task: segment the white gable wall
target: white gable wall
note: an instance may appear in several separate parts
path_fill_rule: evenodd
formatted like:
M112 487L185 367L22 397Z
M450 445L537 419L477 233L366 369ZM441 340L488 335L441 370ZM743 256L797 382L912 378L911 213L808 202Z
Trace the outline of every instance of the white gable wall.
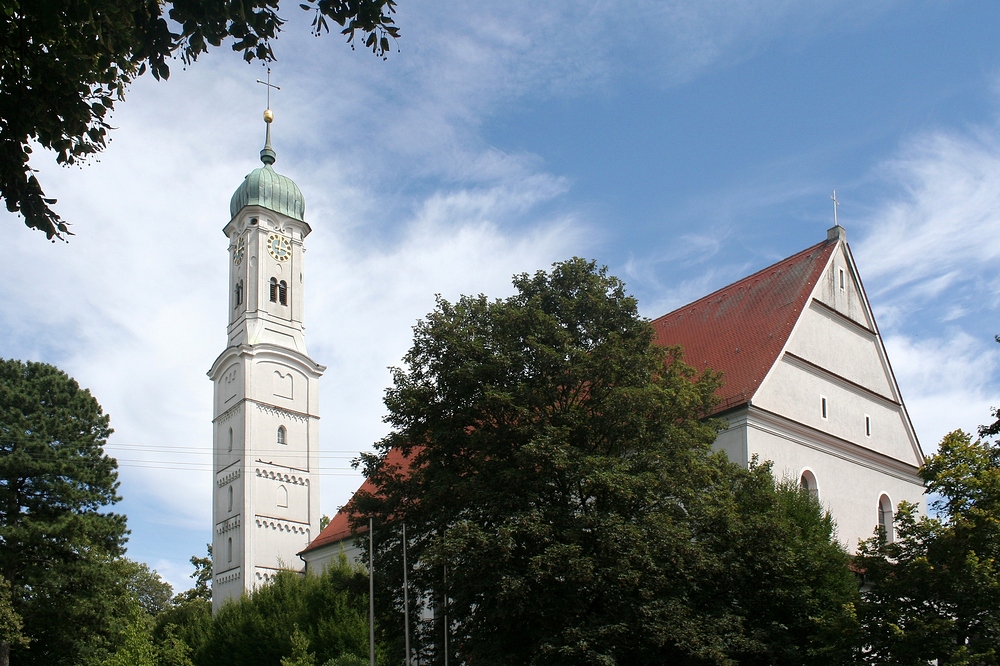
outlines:
M870 537L878 523L878 499L886 493L895 508L902 499L923 506L923 485L916 473L923 457L903 404L854 265L844 243L839 244L796 323L783 351L746 408L728 415L729 430L721 434L716 446L742 465L755 456L761 461L772 461L776 477L798 480L807 469L816 479L820 500L837 521L840 540L853 552L859 540Z

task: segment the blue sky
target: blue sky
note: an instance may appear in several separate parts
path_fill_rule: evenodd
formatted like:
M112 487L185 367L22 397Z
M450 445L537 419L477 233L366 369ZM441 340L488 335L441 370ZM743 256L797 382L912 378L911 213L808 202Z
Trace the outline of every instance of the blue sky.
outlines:
M997 310L1000 286L1000 5L974 2L741 0L460 3L401 1L398 21L404 37L386 62L345 46L337 36L310 37L307 15L289 3L273 66L276 168L297 181L307 199L307 339L311 356L329 367L321 385L322 507L331 516L361 481L348 462L385 432L381 395L419 317L433 308L433 294L510 293L510 276L576 255L594 258L625 280L647 316L655 317L823 239L832 221L832 189L903 393L926 452L952 428L974 429L1000 401ZM187 588L188 561L211 537L211 386L205 374L225 343L228 201L245 174L256 166L263 135L263 69L220 49L185 71L178 62L169 81L140 80L115 112L113 142L100 160L81 169L61 169L41 152L34 166L76 234L68 244L51 244L6 213L7 259L0 263L0 356L54 362L91 389L111 415L116 432L108 451L121 460L121 509L129 515L131 556L152 564L176 587Z

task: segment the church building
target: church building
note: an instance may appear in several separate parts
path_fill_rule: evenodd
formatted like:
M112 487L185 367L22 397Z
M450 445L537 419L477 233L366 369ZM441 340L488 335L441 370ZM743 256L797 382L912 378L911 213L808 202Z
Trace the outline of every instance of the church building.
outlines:
M272 113L268 108L263 116L267 125L265 145L259 156L264 166L252 170L232 196L230 208L231 219L222 231L229 240L228 344L207 373L214 383L213 438L213 611L272 578L279 569L304 570L297 553L310 544L319 532L318 380L326 368L308 357L304 337L304 241L312 229L304 220L305 201L296 183L272 169L276 158L270 139Z
M902 499L923 507L923 483L917 472L924 458L896 382L843 227L831 227L825 240L758 272L652 321L658 344L682 346L685 362L701 371L709 368L723 372L715 416L727 425L714 444L738 464L772 461L775 477L793 479L816 495L837 522L839 540L852 552L881 525L889 539L893 538L893 514ZM309 570L318 571L344 553L350 560L358 556L346 511L342 510L300 555ZM396 450L389 452L395 463L404 462ZM375 489L366 481L361 488L369 492Z

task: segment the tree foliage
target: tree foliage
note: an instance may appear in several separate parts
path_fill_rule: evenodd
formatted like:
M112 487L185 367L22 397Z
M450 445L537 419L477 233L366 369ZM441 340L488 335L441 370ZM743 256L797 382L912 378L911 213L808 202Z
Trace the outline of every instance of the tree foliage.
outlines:
M119 579L111 563L122 554L126 531L124 516L105 511L105 507L118 501L116 462L104 454L103 446L111 432L109 419L92 395L52 365L5 360L0 361L0 574L11 583L13 608L23 619L30 646L12 649L12 659L19 664L75 663L110 639L117 596L112 591Z
M994 665L1000 663L1000 519L1000 447L989 441L975 439L959 430L945 436L936 454L928 457L920 472L926 483L935 517L918 517L917 507L902 503L895 517L897 538L890 540L879 534L863 543L857 560L871 589L865 593L860 615L865 631L865 661L875 664L925 664L935 659L939 665Z
M814 500L797 489L777 488L767 465L744 470L711 449L719 424L707 419L719 380L711 371L699 374L682 362L681 350L655 346L652 329L620 282L592 262L574 259L514 280L516 294L508 298L464 297L454 304L438 297L437 308L415 327L414 342L385 397L392 431L363 462L366 475L380 491L357 494L351 504L360 528L374 515L377 598L393 600L384 617L401 618L401 525L406 524L413 618L426 599L436 608L436 623L415 628L427 653L440 646L445 612L455 658L478 664L631 664L838 663L817 637L850 628L854 590L844 550L833 540L832 523ZM394 449L408 458L409 472L387 457Z
M70 234L67 224L52 208L55 200L46 196L29 163L33 144L54 151L59 164L74 165L104 150L108 141L109 115L132 81L148 71L158 80L169 77L169 59L178 58L187 65L211 48L228 43L248 61L274 58L271 43L285 22L279 16L279 0L31 0L0 0L0 194L10 212L22 214L27 226L44 232L50 239ZM314 13L313 32L329 32L330 23L336 23L353 47L356 39L383 59L399 34L393 19L395 0L303 0L300 7Z
M265 666L277 666L281 663L304 664L320 664L343 655L368 655L367 578L362 572L342 561L339 565L329 567L320 575L303 576L289 571L279 573L271 583L256 590L253 594L225 604L212 621L208 640L195 652L194 663L215 666L258 664Z

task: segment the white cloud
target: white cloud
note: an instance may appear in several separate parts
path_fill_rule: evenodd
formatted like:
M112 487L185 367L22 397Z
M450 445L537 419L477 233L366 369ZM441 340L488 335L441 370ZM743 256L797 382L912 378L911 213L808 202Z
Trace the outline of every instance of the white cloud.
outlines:
M154 562L172 584L186 589L187 557L202 552L211 530L211 385L205 374L225 343L227 241L220 230L228 220L228 199L245 173L255 166L262 128L255 114L217 112L219 105L252 106L252 88L231 86L232 66L207 63L164 86L143 83L117 115L121 128L101 162L78 171L43 166L41 177L76 233L67 244L51 244L8 217L9 234L19 251L0 264L0 324L12 333L0 341L0 355L57 363L92 391L112 417L111 453L121 460L122 493L134 533L130 549L134 555ZM495 150L467 151L472 178L408 194L381 209L378 181L365 183L343 154L334 149L314 159L299 156L295 142L276 140L280 170L294 176L306 194L308 218L315 229L307 244L307 340L313 357L330 367L321 385L323 465L331 467L323 480L323 511L332 514L360 483L360 474L349 469L348 460L383 434L381 396L390 379L385 367L398 363L410 340L412 324L432 309L435 292L454 298L463 293L509 292L511 274L543 267L583 248L583 224L568 213L545 217L536 210L565 194L566 182L543 171L530 156L507 155ZM374 239L366 222L376 212L393 219L394 232ZM186 534L167 545L149 542L149 532Z
M861 226L866 233L854 249L869 290L903 394L925 451L933 451L944 434L958 428L974 433L978 425L989 421L989 408L1000 404L997 345L992 339L1000 271L1000 146L1000 126L984 126L965 131L929 131L910 140L896 156L875 169L880 186L889 191Z
M959 428L974 435L978 426L989 421L989 407L1000 406L996 390L996 372L1000 364L1000 350L984 346L983 342L961 331L954 331L947 337L919 339L902 335L890 335L885 338L885 343L910 416L926 453L933 452L944 435Z
M858 259L864 263L866 276L877 278L880 292L893 292L895 298L920 299L938 295L947 288L951 298L959 281L969 296L997 278L996 263L1000 253L1000 142L996 128L984 128L969 134L937 132L918 137L905 148L900 156L881 167L887 180L901 187L902 195L878 208L868 224L870 231L858 249ZM978 284L985 275L986 283Z

